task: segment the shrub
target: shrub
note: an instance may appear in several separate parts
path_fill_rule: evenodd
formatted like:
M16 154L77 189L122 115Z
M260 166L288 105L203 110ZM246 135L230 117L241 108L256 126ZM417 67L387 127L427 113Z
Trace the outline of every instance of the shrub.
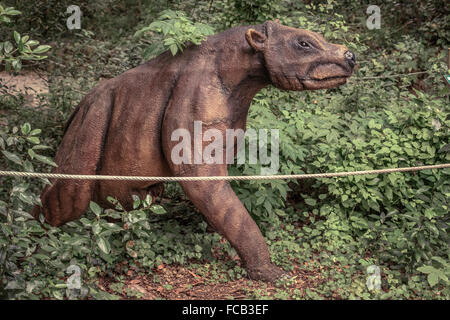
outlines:
M16 72L20 71L22 67L22 60L41 60L48 57L41 54L46 53L51 47L47 45L38 45L39 41L30 39L28 35L22 36L16 31L13 32L15 44L9 41L0 42L0 65L4 64L7 72L11 71L12 68ZM21 12L11 7L4 8L1 4L0 7L0 23L8 23L12 21L9 17L21 14ZM33 50L32 47L36 47Z
M448 70L443 60L448 43L445 31L436 31L432 24L424 23L425 41L418 32L392 36L388 28L368 33L356 14L355 3L328 0L317 3L276 2L280 7L270 8L263 5L268 1L242 2L239 11L234 6L238 1L174 2L171 13L158 19L148 30L157 51L147 50L149 57L160 49L181 50L187 41L200 42L206 34L198 23L209 23L219 30L246 20L251 23L277 15L283 23L320 32L330 41L344 44L357 53L359 68L348 84L336 89L317 92L283 92L269 87L260 92L253 101L248 120L249 128L280 128L280 174L332 172L388 168L449 162L449 88L440 75ZM273 261L287 270L297 267L314 280L314 288L288 296L285 290L264 298L383 298L448 298L450 294L448 283L449 169L439 170L327 179L255 181L232 182L232 186L260 227L268 243ZM45 181L2 177L0 187L0 296L18 299L45 297L55 299L70 297L66 290L69 265L78 265L82 271L83 285L89 287L92 298L117 298L98 289L96 282L99 277L116 277L143 272L148 274L163 264L188 264L198 266L198 261L220 264L225 271L221 275L211 272L211 277L222 281L242 277L245 273L233 258L235 252L218 234L206 232L207 224L183 196L178 185L169 183L162 203L153 206L136 201L133 211L103 210L93 203L81 219L56 229L36 221L27 214L32 205L39 202L38 195ZM48 171L52 166L50 145L55 146L62 133L62 122L81 97L72 88L80 86L87 90L105 72L114 75L138 63L140 52L131 34L119 44L99 41L93 32L85 43L65 44L72 56L72 61L56 60L70 71L72 77L53 84L49 98L50 108L43 108L38 112L24 108L20 98L2 97L0 140L0 167L7 170ZM382 292L371 292L366 287L366 267L378 265L382 271ZM230 165L230 174L251 175L260 173L260 165ZM429 21L441 24L446 18L437 12ZM88 46L95 48L92 61L82 51ZM162 3L148 7L150 19ZM399 76L395 74L427 70L424 74ZM191 8L186 17L175 10ZM255 291L251 296L261 298L261 292ZM415 3L407 5L409 14ZM432 6L434 1L425 1L426 6ZM215 13L198 15L199 11ZM394 75L389 79L379 75Z
M209 26L200 22L194 23L186 17L184 13L179 11L166 10L161 12L157 20L153 22L148 26L139 30L134 34L137 36L150 31L162 33L163 38L160 42L159 40L153 42L153 44L147 47L143 54L145 59L156 56L168 49L171 51L172 55L176 55L177 52L182 52L185 47L188 43L192 43L198 45L205 40L206 36L214 33L214 30Z

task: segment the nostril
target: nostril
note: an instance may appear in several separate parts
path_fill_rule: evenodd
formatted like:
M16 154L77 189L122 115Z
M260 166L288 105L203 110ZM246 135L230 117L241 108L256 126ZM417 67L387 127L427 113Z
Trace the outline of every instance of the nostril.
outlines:
M346 51L344 55L347 60L351 60L355 62L356 62L356 58L355 54L350 51Z
M350 51L346 51L344 55L347 61L351 67L354 67L356 63L356 58L355 54Z

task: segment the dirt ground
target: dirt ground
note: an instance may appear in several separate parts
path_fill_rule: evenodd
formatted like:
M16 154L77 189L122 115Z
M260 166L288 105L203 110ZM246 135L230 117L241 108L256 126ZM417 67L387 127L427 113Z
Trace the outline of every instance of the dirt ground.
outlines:
M31 106L37 106L39 103L38 95L47 94L49 93L48 80L47 76L37 71L22 71L17 75L13 75L6 72L0 72L0 82L2 86L6 89L6 93L17 96L19 94L23 94L25 98L26 103Z
M274 298L276 293L280 288L291 296L297 288L297 295L303 296L307 288L313 290L321 282L326 280L321 278L319 270L317 272L307 271L296 266L290 274L293 278L288 285L273 284L269 284L259 281L253 281L246 278L224 282L220 281L213 281L209 276L201 276L188 268L183 266L178 266L174 265L166 266L162 265L155 269L153 275L135 275L131 270L121 283L123 284L121 291L114 287L114 279L106 277L99 278L98 288L112 294L118 295L123 299L136 299L153 300L157 299L180 300L216 300ZM157 283L154 280L156 275L158 279Z

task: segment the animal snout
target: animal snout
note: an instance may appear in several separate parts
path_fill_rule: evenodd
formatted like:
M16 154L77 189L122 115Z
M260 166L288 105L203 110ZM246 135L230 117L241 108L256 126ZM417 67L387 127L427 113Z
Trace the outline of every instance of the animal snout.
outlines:
M345 58L350 66L351 67L353 68L356 64L356 57L354 53L350 51L346 51L344 54Z

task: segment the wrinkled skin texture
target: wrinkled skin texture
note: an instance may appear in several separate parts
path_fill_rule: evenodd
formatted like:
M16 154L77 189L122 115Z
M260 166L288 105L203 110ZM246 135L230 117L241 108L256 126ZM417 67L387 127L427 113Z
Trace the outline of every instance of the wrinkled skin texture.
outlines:
M212 176L227 175L227 164L174 164L171 159L171 150L180 141L171 141L171 133L178 128L188 129L193 137L194 120L203 121L203 130L214 128L225 134L226 129L245 129L248 110L254 95L264 87L271 84L282 90L309 90L331 88L345 83L352 73L356 58L344 46L329 44L319 35L309 31L282 26L277 22L267 22L261 25L234 28L210 37L201 46L188 46L183 53L174 57L168 52L113 79L100 83L82 100L69 119L64 137L55 157L56 173L151 176ZM180 184L191 201L203 214L211 225L228 240L237 251L252 279L274 281L284 273L271 263L268 249L260 230L227 182L194 181ZM107 196L116 197L126 209L131 208L133 193L143 198L149 193L154 196L161 193L161 185L155 182L70 180L53 180L51 186L46 187L41 196L43 207L34 207L32 215L38 218L42 213L48 223L55 226L80 218L92 200L108 208Z

